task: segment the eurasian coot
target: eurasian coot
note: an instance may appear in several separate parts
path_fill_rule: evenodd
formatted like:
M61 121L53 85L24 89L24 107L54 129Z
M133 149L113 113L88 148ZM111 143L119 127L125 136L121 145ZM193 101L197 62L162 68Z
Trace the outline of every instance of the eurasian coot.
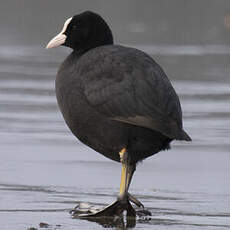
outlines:
M98 152L111 159L122 163L122 173L120 191L117 201L100 212L87 216L108 216L121 213L127 209L127 216L135 216L135 211L130 204L129 200L139 206L143 206L139 201L128 193L129 186L137 163L142 160L159 152L170 148L170 142L174 140L191 140L182 127L182 114L179 99L168 78L162 69L152 58L142 51L132 48L113 44L113 36L109 27L102 17L94 12L86 11L67 20L61 32L48 43L47 48L51 48L63 45L72 48L73 51L62 64L57 74L56 83L56 94L59 107L68 126L74 135L82 142Z

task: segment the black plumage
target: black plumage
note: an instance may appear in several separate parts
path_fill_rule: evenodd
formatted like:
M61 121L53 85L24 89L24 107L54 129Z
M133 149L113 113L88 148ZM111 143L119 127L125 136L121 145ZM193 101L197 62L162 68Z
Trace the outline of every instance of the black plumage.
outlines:
M173 139L184 140L190 140L188 136L182 129L182 115L179 100L169 80L159 65L150 57L141 51L131 48L114 45L108 45L92 49L80 56L74 52L65 60L58 72L56 82L56 92L59 106L69 127L74 134L84 143L100 153L114 160L120 161L118 153L123 147L127 147L131 155L132 161L136 162L154 154L162 150L169 148L169 144Z
M162 150L169 149L171 140L181 140L190 141L190 138L183 129L182 122L182 114L179 99L168 78L160 66L147 54L139 50L132 48L113 44L113 38L111 30L105 21L97 14L88 11L67 20L61 33L51 40L47 47L50 48L62 45L72 48L73 52L68 56L59 69L56 80L56 94L58 103L61 111L68 126L75 136L82 142L96 151L113 160L118 161L122 160L119 152L124 148L127 152L129 157L129 161L125 163L127 167L130 166L129 172L131 176L134 172L136 163ZM125 191L122 190L121 194L128 196L128 189L132 176L128 178L129 182L125 186Z

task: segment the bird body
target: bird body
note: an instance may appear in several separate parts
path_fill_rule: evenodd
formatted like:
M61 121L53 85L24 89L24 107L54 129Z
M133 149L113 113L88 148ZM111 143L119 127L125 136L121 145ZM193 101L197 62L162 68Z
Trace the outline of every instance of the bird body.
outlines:
M67 58L61 66L58 72L56 80L56 92L58 103L67 124L75 136L85 144L107 157L120 162L118 152L125 147L130 150L132 162L136 162L154 154L162 150L169 148L169 144L173 139L186 140L188 137L182 128L182 116L179 100L169 80L159 65L149 56L143 52L133 48L115 45L107 45L92 49L83 54L73 51Z
M182 122L182 114L179 99L168 78L160 66L146 53L136 49L113 44L113 37L110 28L101 16L90 11L86 11L67 20L61 32L48 43L47 48L52 48L62 45L72 48L73 51L62 64L57 74L56 81L56 94L59 107L68 126L72 132L81 142L107 157L122 163L122 172L120 190L118 200L106 208L96 213L86 213L84 217L98 217L122 214L125 209L128 216L135 216L136 212L131 205L130 201L143 208L141 202L129 194L128 191L137 162L166 149L170 149L170 142L174 140L191 140L183 129Z

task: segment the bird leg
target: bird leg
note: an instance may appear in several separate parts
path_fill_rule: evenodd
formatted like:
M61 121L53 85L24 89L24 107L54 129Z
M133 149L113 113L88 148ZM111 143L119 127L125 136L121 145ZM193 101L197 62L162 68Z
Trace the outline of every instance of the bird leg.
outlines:
M132 180L130 180L132 176L131 176L128 163L128 154L125 148L119 152L120 158L120 160L122 164L121 180L120 185L120 190L118 199L123 200L127 198L127 192L130 182L129 183L127 182Z
M136 165L131 163L131 159L125 147L119 152L120 158L122 165L121 180L120 185L120 189L117 201L116 201L110 205L101 210L94 211L88 210L88 212L84 213L83 214L78 211L73 210L72 215L73 217L82 218L90 218L107 217L122 216L123 212L127 210L127 217L136 217L136 215L139 211L136 212L135 210L130 203L130 201L140 207L144 210L144 208L143 204L134 197L128 193L128 190L131 183L132 177L136 168Z
M132 217L136 216L136 212L135 211L131 205L129 201L129 196L128 191L131 181L133 174L135 170L135 164L130 164L130 157L125 147L119 152L120 158L120 160L122 164L121 181L120 186L120 190L118 198L118 203L119 201L122 205L123 203L123 209L122 213L125 209L127 212L127 216L131 216Z
M122 149L119 154L120 156L120 160L122 164L122 173L121 178L120 191L118 199L118 201L125 203L126 203L126 208L123 209L127 211L127 216L129 217L133 217L137 215L140 216L151 216L151 212L148 211L144 209L144 205L138 200L135 197L128 193L128 190L131 183L132 177L136 168L136 166L135 164L131 164L130 159L130 157L127 152L126 149ZM133 207L131 205L129 201L130 201L135 204L139 207L141 208L141 210L135 211Z
M132 177L136 168L135 165L130 163L130 158L128 154L128 153L125 148L121 150L119 154L120 156L120 160L122 164L121 182L120 185L120 191L118 199L123 200L121 199L129 198L130 196L130 194L128 192L129 187L131 183Z
M128 193L128 190L131 183L132 177L135 171L136 167L136 165L134 164L130 164L130 160L129 158L125 149L121 149L123 150L119 153L122 164L122 172L121 181L119 198L126 195L129 201L130 201L140 208L144 209L144 205L137 199L135 197ZM125 178L127 179L124 179Z

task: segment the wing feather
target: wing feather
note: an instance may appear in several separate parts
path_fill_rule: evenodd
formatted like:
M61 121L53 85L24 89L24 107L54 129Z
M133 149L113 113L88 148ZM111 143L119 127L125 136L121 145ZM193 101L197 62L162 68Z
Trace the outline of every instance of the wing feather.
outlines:
M101 52L99 57L96 57L100 65L83 72L79 71L83 76L84 80L82 84L84 94L89 104L93 107L100 113L110 119L158 131L172 139L176 139L187 140L191 138L182 130L182 116L181 109L178 97L173 88L169 80L159 65L150 57L142 52L135 49L118 46L114 46L111 50L108 49ZM86 63L85 59L82 63Z

